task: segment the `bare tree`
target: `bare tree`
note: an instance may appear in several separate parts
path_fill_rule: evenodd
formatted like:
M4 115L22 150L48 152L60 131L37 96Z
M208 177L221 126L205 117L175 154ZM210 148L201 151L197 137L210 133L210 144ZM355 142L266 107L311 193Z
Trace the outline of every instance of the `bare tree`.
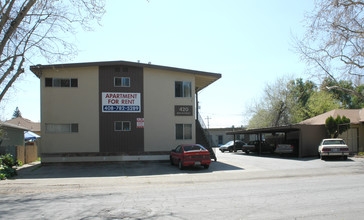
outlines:
M306 34L303 39L295 39L296 50L302 55L303 60L307 61L308 66L315 68L314 75L324 78L328 76L336 82L340 80L350 80L354 82L356 86L361 86L364 74L364 0L317 0L314 11L306 16L307 24L307 29ZM364 100L364 94L359 92L354 89L349 89L334 86L326 89L335 89L350 93Z
M8 0L0 0L0 13L1 17L0 24L0 102L8 90L12 85L24 71L24 65L32 56L41 55L51 62L68 58L77 52L76 47L62 37L66 33L75 34L77 28L82 28L85 30L91 30L95 22L99 23L104 13L104 0Z
M290 91L288 85L292 77L283 77L278 79L274 82L268 83L265 86L263 96L259 101L249 108L250 113L252 116L249 122L248 128L271 127L275 127L290 124L290 118L291 98Z

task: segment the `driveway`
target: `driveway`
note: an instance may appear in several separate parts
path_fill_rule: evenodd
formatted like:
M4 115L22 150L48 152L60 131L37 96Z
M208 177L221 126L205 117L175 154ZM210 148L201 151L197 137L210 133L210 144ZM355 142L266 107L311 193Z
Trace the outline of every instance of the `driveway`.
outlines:
M331 169L334 173L336 169L344 169L348 166L353 167L363 165L364 159L351 157L347 161L337 160L333 160L323 161L315 157L305 158L299 158L286 156L282 157L275 155L265 155L259 156L255 154L246 154L240 151L231 153L226 152L222 153L217 150L215 152L218 159L216 162L212 162L208 170L201 167L192 167L184 170L180 170L175 166L170 165L169 161L133 162L103 163L78 163L47 165L43 165L36 163L23 167L18 170L18 175L15 179L23 179L68 178L83 178L106 177L121 177L144 176L164 176L188 174L206 174L223 175L226 173L235 172L249 174L256 172L267 172L271 173L288 172L292 170L310 171L313 170L317 173L321 172L326 173Z
M358 216L363 216L364 196L364 158L351 158L346 161L322 161L316 158L285 158L249 155L242 153L217 153L218 161L211 164L209 169L195 168L180 170L166 162L138 162L99 164L75 164L42 166L38 164L24 167L18 171L19 175L15 179L0 181L0 219L12 218L17 219L197 219L305 219L354 219Z

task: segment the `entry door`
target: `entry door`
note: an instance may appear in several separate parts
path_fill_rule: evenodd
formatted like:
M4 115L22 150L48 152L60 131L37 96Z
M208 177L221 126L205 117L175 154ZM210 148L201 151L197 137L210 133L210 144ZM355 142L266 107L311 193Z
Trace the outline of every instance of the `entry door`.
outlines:
M358 153L358 129L360 128L354 128L356 127L348 129L346 132L345 132L338 137L344 139L349 148L350 153Z

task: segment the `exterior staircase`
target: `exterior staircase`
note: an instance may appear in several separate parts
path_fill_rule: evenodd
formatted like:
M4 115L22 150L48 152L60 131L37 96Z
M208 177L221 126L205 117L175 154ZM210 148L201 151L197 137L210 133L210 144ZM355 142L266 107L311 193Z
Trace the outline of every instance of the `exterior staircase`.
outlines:
M214 161L218 161L217 160L215 153L212 148L213 144L211 139L210 141L208 138L209 136L211 137L206 129L206 127L200 115L199 114L199 119L196 120L196 143L201 145L205 147L210 153L210 154L211 159L214 159Z

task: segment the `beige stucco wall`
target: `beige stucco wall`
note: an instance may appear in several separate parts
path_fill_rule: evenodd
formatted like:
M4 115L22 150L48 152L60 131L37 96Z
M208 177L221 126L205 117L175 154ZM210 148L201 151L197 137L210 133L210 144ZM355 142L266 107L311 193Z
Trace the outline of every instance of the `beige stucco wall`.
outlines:
M146 68L144 68L144 151L168 151L174 148L179 144L190 143L194 143L196 139L195 134L195 80L194 75L191 74ZM192 81L192 98L175 98L175 81ZM175 123L192 124L192 140L176 140L175 129ZM193 116L174 116L174 105L193 105Z
M51 70L43 70L41 78L41 146L40 153L46 153L77 152L99 152L99 119L98 71L98 67L88 67L86 68L71 68ZM45 132L45 123L59 124L79 123L79 133L61 133L54 134ZM45 77L60 78L78 78L78 88L49 87L45 87Z

